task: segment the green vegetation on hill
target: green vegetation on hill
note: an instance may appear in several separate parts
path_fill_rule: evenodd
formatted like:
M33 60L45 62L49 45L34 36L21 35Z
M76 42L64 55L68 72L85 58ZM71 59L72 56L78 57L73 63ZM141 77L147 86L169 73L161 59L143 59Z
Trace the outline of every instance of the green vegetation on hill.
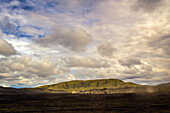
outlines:
M65 92L81 91L96 89L105 89L103 88L112 89L120 88L131 87L136 87L140 86L140 85L132 83L128 82L130 83L123 82L122 80L114 79L101 79L97 80L87 80L85 81L81 80L77 80L65 82L49 85L46 85L35 88L32 88L35 90L48 92L67 91ZM31 90L33 89L28 89Z

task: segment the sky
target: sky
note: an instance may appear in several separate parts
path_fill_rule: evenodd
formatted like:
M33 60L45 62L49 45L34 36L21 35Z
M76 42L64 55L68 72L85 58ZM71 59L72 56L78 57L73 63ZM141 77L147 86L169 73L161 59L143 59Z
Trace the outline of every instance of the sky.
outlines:
M170 0L0 0L0 86L9 87L14 87L18 88L23 87L34 87L44 85L57 83L65 81L76 80L107 79L110 78L120 79L126 82L132 82L145 85L153 85L170 82L170 4Z

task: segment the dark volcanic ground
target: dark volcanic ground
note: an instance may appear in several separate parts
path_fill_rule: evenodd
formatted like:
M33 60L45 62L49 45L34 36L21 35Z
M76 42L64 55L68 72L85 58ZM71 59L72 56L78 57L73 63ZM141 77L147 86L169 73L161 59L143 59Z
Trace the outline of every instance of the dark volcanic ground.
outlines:
M95 94L84 94L86 95L80 94L5 94L1 94L0 97L0 113L13 112L21 113L25 112L38 113L69 113L75 112L88 113L88 112L95 113L102 113L106 112L111 113L144 113L142 112L149 113L170 113L170 95L165 94L160 95L152 94L143 95L129 94L101 94L103 95Z

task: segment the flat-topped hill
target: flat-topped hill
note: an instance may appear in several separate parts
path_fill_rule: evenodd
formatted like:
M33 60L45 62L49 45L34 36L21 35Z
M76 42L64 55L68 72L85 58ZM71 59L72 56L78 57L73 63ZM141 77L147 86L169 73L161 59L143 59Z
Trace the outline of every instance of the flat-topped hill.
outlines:
M96 89L105 89L103 88L112 89L120 88L131 87L137 87L142 86L134 83L128 82L127 83L122 81L123 80L115 79L99 79L97 80L76 80L72 81L64 82L59 83L50 85L46 85L34 88L36 90L47 91L51 92L60 91L72 92L73 91L82 91Z

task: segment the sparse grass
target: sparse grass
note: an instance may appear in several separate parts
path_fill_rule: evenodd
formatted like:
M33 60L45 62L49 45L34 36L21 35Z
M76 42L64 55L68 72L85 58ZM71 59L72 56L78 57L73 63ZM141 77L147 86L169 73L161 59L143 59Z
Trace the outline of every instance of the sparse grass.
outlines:
M144 113L142 112L149 113L169 113L170 111L170 96L168 95L158 95L150 94L146 95L126 94L99 95L99 94L95 95L89 94L84 95L76 94L9 94L7 95L0 95L0 113L7 112L9 112L14 113L12 112L21 113L25 112L38 113L43 113L41 112L50 113L57 113L55 112L64 113L68 113L73 112L78 113L76 112L85 113L91 112L98 113L102 113L106 112L111 113Z
M137 86L139 87L140 85L132 83L127 83L117 79L101 79L97 80L89 80L85 81L81 80L70 81L68 82L64 82L56 84L42 86L35 88L29 90L42 90L47 92L64 91L70 92L75 91L82 91L96 89L112 88L116 88L133 87L137 87Z

